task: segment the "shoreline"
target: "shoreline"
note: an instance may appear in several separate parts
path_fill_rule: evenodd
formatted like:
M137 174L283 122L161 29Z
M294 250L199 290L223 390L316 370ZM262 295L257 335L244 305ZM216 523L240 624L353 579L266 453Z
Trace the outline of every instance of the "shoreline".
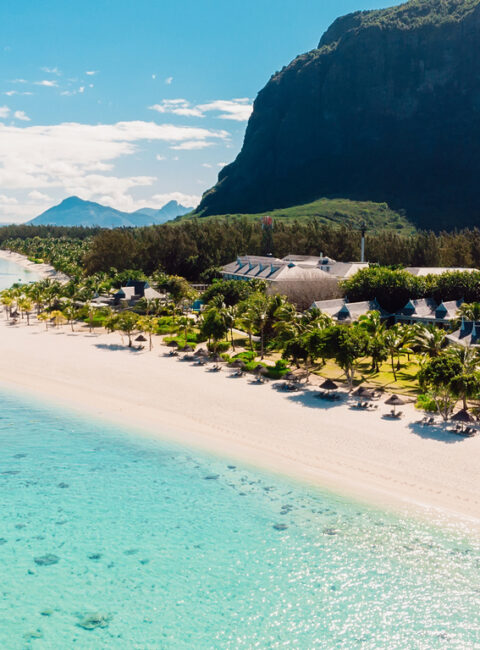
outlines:
M121 345L119 334L72 332L67 327L46 329L39 325L8 325L2 318L2 385L19 392L26 391L46 402L124 426L139 434L151 436L229 459L329 491L339 496L405 514L419 515L434 523L459 526L480 531L480 481L478 468L480 437L462 439L437 427L431 428L415 424L422 416L411 406L404 407L405 418L399 421L381 419L388 407L381 405L378 411L364 412L350 408L348 404L331 404L315 399L313 390L290 394L274 390L275 381L255 386L249 377L231 378L228 372L210 373L205 368L164 355L167 349L156 338L153 351L133 351Z
M48 279L57 280L62 283L66 282L69 280L68 276L61 272L56 270L54 267L46 263L37 264L29 260L28 257L22 254L5 249L0 249L0 258L14 263L21 267L38 275L42 279Z

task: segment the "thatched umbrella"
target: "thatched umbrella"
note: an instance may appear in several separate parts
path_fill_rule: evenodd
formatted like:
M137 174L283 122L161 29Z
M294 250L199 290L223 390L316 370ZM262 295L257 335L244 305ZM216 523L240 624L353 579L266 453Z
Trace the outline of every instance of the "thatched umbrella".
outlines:
M145 342L148 340L141 334L135 338L135 341L141 342Z
M177 342L174 340L169 341L171 342L166 343L167 347L176 348L178 348L179 347Z
M268 375L268 368L267 368L261 364L259 364L254 368L254 372L257 376L260 381L260 376L264 376Z
M337 390L338 388L337 384L330 379L326 379L320 386L321 389L329 391Z
M218 353L213 353L210 357L210 362L218 363L218 362L222 361L222 359Z
M395 407L397 406L401 406L406 404L406 402L396 394L392 394L385 402L386 405L390 405L393 406L393 412L395 415Z
M235 361L228 363L229 367L234 368L241 369L241 370L245 369L246 365L241 359L236 359Z
M195 352L195 356L200 357L204 357L208 356L208 352L204 348L200 348Z
M295 382L300 380L299 376L290 371L291 372L286 373L283 378L288 381Z
M193 348L189 345L187 343L182 349L183 352L193 352Z
M456 414L452 416L451 420L454 421L464 423L471 423L475 422L475 418L465 409L461 409L461 410L456 413Z

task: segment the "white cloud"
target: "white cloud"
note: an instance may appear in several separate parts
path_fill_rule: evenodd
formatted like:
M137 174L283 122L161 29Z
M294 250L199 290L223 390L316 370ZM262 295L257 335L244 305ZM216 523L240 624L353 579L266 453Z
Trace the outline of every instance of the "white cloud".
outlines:
M22 78L15 78L17 79L14 79L9 83L22 84L28 83L27 80L26 80Z
M167 85L171 85L173 81L173 76L170 76L165 79L165 84Z
M185 99L165 99L159 104L154 104L148 108L160 113L168 113L182 116L197 117L205 117L207 112L219 113L215 116L221 119L240 121L248 121L253 108L248 98L239 98L231 100L217 100L203 104L193 105Z
M7 96L21 95L25 96L29 95L33 95L33 93L28 91L22 92L15 90L10 90L3 93Z
M174 200L183 205L187 207L196 207L200 201L201 196L197 195L187 194L180 192L170 192L172 193L159 194L155 194L152 198L152 200L158 202L159 205L163 206L170 201Z
M23 121L31 121L24 111L18 110L16 112L15 110L13 117L18 120Z
M219 167L223 167L227 165L228 164L230 163L224 162L218 162L217 165Z
M18 203L17 199L13 197L9 197L3 194L0 194L0 204L5 206L11 205L15 205Z
M4 105L5 106L0 106L0 119L4 119L8 117L10 113L10 109L8 106Z
M61 73L58 67L42 67L41 69L42 71L50 74L54 74L58 76L61 76Z
M80 87L79 87L78 91L81 95L84 92L85 88L86 87L82 86Z
M162 161L166 160L166 157L159 154L156 155L156 160L158 161Z
M63 196L75 194L87 199L97 199L101 196L110 196L112 205L124 209L135 208L135 202L129 193L133 188L150 187L157 181L155 177L142 175L122 177L114 174L113 167L116 160L137 153L141 141L160 141L175 147L186 143L186 149L219 141L224 142L229 136L228 131L139 121L95 125L71 123L41 126L20 126L0 124L0 187L5 191L42 192L46 189ZM42 208L40 197L30 195L30 199L19 205L15 212L17 218L33 216ZM36 201L35 206L27 201Z
M52 201L51 197L46 194L40 192L36 190L29 192L27 196L31 199L35 201L51 202Z
M35 82L33 83L36 85L47 87L58 87L58 83L54 80L44 80Z
M212 146L215 142L207 141L187 141L181 143L177 145L172 145L170 148L174 150L200 150Z
M85 72L86 75L91 76L98 74L98 71L94 70L89 70Z
M218 118L223 119L239 121L247 121L251 114L253 108L248 99L242 98L241 99L227 100L218 100L208 103L200 105L197 108L203 112L213 111L215 112L219 112Z
M151 77L154 81L156 78L156 74L152 74Z
M202 166L206 168L212 168L212 165L208 163L202 163Z

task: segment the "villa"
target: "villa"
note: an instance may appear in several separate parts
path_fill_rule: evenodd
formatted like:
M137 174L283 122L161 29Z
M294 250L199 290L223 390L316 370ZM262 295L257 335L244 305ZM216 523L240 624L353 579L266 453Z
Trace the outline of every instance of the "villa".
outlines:
M465 347L478 347L480 344L480 323L462 320L461 327L457 330L446 337L449 343Z
M411 324L415 323L432 324L443 326L449 325L457 316L458 310L464 301L462 300L443 302L443 301L438 304L432 299L423 299L409 300L405 307L395 314L395 321Z
M238 257L235 261L224 266L221 272L224 279L246 280L257 279L263 279L270 283L289 281L305 281L320 280L329 277L341 280L350 277L363 268L368 268L368 262L338 262L329 257L323 256L288 255L281 259L270 256L253 256L247 255Z
M371 311L378 311L382 319L390 318L390 314L383 309L376 300L356 302L349 303L345 298L321 301L316 301L311 305L311 309L317 308L323 313L328 314L330 317L338 322L346 323L353 322L359 319L361 315L365 315Z
M119 305L123 301L125 301L131 305L143 298L147 300L159 299L161 300L165 298L165 294L162 294L151 288L148 282L140 281L129 281L126 286L123 286L114 294L113 299L115 305Z

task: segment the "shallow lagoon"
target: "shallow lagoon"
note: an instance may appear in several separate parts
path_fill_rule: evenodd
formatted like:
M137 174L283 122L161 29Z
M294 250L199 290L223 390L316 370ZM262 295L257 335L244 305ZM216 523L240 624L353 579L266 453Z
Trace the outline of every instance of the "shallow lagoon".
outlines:
M12 261L0 258L0 291L10 287L16 282L27 283L37 281L40 279L39 275L33 271L26 269Z
M0 568L2 579L0 598L0 648L152 648L236 648L402 648L480 648L480 543L401 518L223 461L136 435L4 392L0 392Z

